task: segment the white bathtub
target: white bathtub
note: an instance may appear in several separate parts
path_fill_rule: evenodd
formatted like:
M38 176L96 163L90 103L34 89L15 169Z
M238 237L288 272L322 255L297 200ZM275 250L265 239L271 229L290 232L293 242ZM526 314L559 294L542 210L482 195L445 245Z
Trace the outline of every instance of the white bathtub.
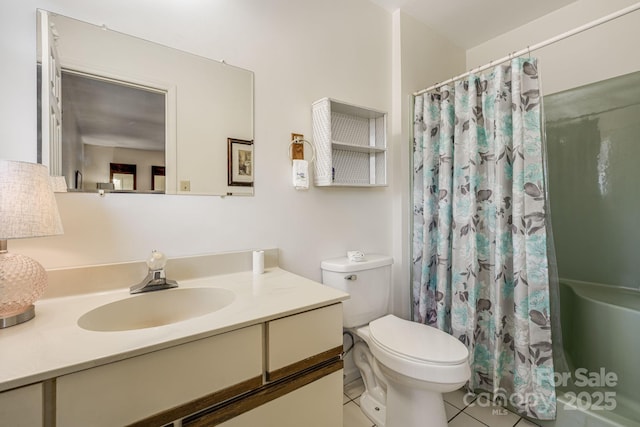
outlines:
M592 426L596 427L623 426L640 426L640 290L567 280L560 280L561 317L565 354L570 370L562 376L556 375L556 390L558 398L558 412L556 422L536 422L543 426L573 427Z

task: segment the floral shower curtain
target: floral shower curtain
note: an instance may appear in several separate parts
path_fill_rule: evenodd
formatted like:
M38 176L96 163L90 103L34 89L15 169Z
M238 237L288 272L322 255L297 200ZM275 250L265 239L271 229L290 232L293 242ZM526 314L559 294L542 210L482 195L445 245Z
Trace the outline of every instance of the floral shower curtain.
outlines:
M539 79L535 59L517 58L482 75L474 75L415 98L414 146L413 311L415 320L449 332L469 347L472 374L469 384L470 389L487 391L512 405L522 414L540 419L554 419L556 400L553 377L547 246L545 175L543 160Z

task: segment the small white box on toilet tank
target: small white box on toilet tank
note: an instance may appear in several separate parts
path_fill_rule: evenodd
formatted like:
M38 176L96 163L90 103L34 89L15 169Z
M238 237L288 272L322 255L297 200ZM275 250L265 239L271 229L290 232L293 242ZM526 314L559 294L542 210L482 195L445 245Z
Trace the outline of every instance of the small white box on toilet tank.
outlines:
M351 328L366 325L373 320L379 318L388 313L391 288L391 265L394 261L390 256L375 254L367 254L361 262L350 261L346 256L326 260L321 262L322 276L322 284L341 290L350 294L350 299L343 302L343 323L345 328Z

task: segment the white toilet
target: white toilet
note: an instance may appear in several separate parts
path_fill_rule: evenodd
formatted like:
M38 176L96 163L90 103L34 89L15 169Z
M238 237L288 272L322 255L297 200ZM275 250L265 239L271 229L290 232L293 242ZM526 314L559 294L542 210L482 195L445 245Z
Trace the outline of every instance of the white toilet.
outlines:
M447 427L447 422L442 393L453 391L464 385L470 377L467 348L456 338L435 328L414 322L401 319L388 313L389 298L391 289L391 271L392 257L368 254L363 261L355 262L343 257L326 260L321 263L323 284L348 292L351 298L343 303L344 327L360 339L354 339L353 357L365 384L365 390L360 399L361 410L379 427L416 427L420 426Z

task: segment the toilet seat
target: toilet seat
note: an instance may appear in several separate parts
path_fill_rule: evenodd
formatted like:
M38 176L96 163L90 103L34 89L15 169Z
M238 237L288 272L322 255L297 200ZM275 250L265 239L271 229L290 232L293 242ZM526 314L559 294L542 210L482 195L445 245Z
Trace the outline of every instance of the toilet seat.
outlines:
M380 362L396 372L412 378L439 383L447 383L465 381L469 378L468 350L459 340L444 332L432 327L414 322L401 319L393 315L388 315L371 322L368 326L369 345L373 354Z
M369 324L371 338L388 351L395 353L399 357L415 361L435 364L452 365L462 363L468 359L468 350L461 342L450 335L436 328L415 322L402 319L392 315L388 315L373 321Z

